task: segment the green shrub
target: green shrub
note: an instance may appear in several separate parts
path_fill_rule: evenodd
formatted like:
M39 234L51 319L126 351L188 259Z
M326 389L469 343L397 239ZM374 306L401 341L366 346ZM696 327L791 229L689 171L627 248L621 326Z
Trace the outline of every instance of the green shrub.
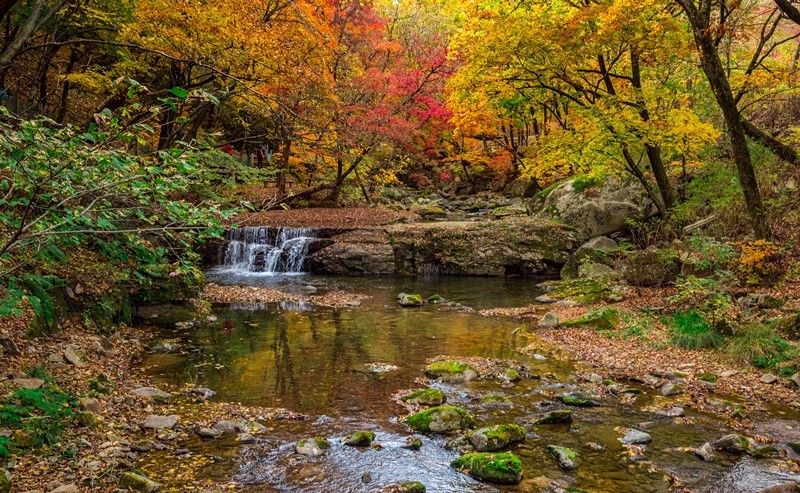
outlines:
M672 332L671 343L677 346L690 349L709 348L713 348L721 346L724 341L723 337L711 327L707 321L697 311L689 311L685 312L676 312L670 321L670 325Z
M718 271L727 269L732 261L737 257L737 250L729 243L725 243L706 236L693 236L687 239L689 250L683 261L683 263L692 267L695 271L709 273L714 273Z
M51 385L46 385L38 389L18 389L5 399L0 407L0 425L23 432L27 436L29 443L25 446L32 446L51 445L57 442L60 434L77 416L78 399L74 396L64 392ZM16 444L11 440L7 439L0 443L0 456L5 453L9 453L14 447L23 444Z
M727 313L733 304L733 298L725 291L724 280L713 278L702 278L691 275L679 278L676 282L677 293L666 300L671 304L677 306L686 311L695 311L712 324L723 323L727 318Z
M760 368L773 368L782 363L797 357L797 348L779 336L771 326L764 324L759 324L748 328L730 340L727 346L727 351L739 359Z

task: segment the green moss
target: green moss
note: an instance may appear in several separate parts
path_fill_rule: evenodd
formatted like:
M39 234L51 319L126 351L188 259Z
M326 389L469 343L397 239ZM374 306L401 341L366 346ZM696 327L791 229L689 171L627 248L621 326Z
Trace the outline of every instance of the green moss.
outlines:
M409 437L407 441L402 447L414 451L420 450L423 444L422 440L416 437Z
M559 396L560 399L564 404L577 407L596 407L602 405L597 401L582 395L578 393L566 393Z
M577 460L578 454L573 450L567 447L554 445L548 445L547 448L548 452L556 459L561 468L567 470L575 468L575 461Z
M500 450L512 444L524 441L526 435L526 431L522 426L515 424L502 424L480 429L476 431L471 435L470 440L477 450L490 452Z
M426 488L424 484L417 481L407 482L399 484L396 488L391 491L398 493L426 493Z
M698 377L700 380L705 382L712 383L716 383L717 381L717 375L713 373L709 372L702 372Z
M329 449L331 446L329 442L326 438L322 437L314 437L307 439L303 439L297 442L297 446L302 447L310 441L314 443L319 449L324 450Z
M579 326L589 326L604 330L613 330L619 321L619 314L617 310L612 308L602 308L604 309L593 310L580 317L563 322L562 325L570 327Z
M511 401L506 397L502 395L496 394L491 394L484 396L481 400L481 404L501 404L506 405L511 404Z
M375 438L375 433L371 431L367 430L361 430L354 433L345 439L344 443L349 446L366 447L371 445Z
M574 178L572 182L572 187L575 192L578 193L584 192L586 190L598 186L600 182L596 177L589 175L582 175Z
M425 432L432 432L451 431L466 428L471 428L474 424L474 419L471 414L462 408L450 405L437 406L411 415L405 419L405 423L416 431Z
M427 303L432 304L438 304L442 303L446 301L445 298L438 294L434 294L427 299Z
M518 370L517 370L513 368L509 368L504 371L502 375L502 378L508 381L512 382L520 380L521 376Z
M424 373L430 378L434 378L458 376L463 376L469 372L477 374L474 368L467 364L459 361L451 360L434 361L425 367Z
M614 278L606 277L581 278L556 281L549 281L541 284L548 289L547 294L550 297L557 300L569 299L577 302L589 304L601 301L617 301L620 295L614 283Z
M471 453L463 455L451 463L451 467L459 470L478 480L492 483L507 484L516 484L520 482L522 477L522 465L520 459L512 453L508 452L502 453Z
M446 396L440 389L430 388L420 389L411 392L401 397L401 401L426 406L438 406L442 404L446 401Z

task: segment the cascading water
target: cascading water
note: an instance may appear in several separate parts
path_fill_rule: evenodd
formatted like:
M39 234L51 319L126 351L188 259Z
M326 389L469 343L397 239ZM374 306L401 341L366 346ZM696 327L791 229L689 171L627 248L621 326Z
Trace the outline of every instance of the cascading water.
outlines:
M309 246L316 238L314 229L308 228L296 228L260 226L230 230L227 235L227 244L221 256L221 264L216 270L245 274L250 273L259 273L267 275L282 274L295 274L303 272L306 256L309 250Z

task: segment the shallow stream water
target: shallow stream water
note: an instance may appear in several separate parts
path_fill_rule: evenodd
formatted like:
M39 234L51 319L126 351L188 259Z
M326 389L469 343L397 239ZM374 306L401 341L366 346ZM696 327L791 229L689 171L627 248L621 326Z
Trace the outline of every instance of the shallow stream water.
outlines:
M552 356L542 343L543 361L519 353L518 329L527 325L511 319L483 317L467 309L527 305L537 295L532 281L487 279L341 279L301 277L227 279L229 283L280 284L287 289L344 289L371 295L360 307L344 309L314 308L300 304L237 305L213 307L216 320L192 329L185 342L198 350L148 356L143 364L156 383L166 385L196 384L216 390L215 400L282 408L309 415L308 421L275 421L254 445L239 446L226 439L207 441L195 439L186 446L197 453L219 457L203 474L220 482L235 480L247 491L280 492L371 492L393 483L411 480L423 481L429 492L539 491L543 476L567 489L607 492L666 492L685 487L692 491L751 492L786 480L780 462L727 458L711 464L697 459L691 449L729 432L717 418L687 411L687 418L667 418L646 410L672 402L643 388L642 393L628 403L609 397L597 408L575 408L573 426L537 426L522 444L510 448L523 460L525 481L516 487L482 484L448 467L458 453L444 449L445 437L424 435L422 448L416 452L400 447L412 433L400 420L406 411L391 398L396 392L430 384L444 390L449 402L469 409L480 426L525 420L566 391L593 392L594 385L580 382L572 363ZM454 385L425 381L422 372L427 360L438 355L514 359L529 365L536 376L510 386L490 379ZM399 291L441 295L460 305L403 309L393 300ZM326 436L333 448L317 459L294 454L294 441L309 436ZM653 442L641 451L628 449L619 442L620 427L638 427L653 435ZM579 453L576 470L563 472L545 450L548 444L568 446ZM359 449L340 445L340 438L364 428L376 431L378 447ZM490 409L479 402L487 394L501 394L513 402L510 408ZM398 369L380 373L369 370L372 363L392 364Z

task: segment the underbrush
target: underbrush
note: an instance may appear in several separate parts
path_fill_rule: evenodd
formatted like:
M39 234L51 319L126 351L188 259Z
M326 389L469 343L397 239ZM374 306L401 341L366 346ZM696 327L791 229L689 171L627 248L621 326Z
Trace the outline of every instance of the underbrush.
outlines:
M670 342L677 346L690 349L711 348L718 348L724 343L724 339L697 311L675 312L668 322L672 334Z
M774 328L767 324L756 324L742 330L729 340L725 350L731 354L739 360L763 369L770 369L778 367L797 358L798 352L796 347L778 335Z

